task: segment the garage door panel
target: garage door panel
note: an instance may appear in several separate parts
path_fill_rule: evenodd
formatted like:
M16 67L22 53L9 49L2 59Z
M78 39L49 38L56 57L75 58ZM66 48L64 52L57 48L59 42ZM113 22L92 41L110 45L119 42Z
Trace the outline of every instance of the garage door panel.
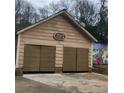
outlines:
M79 61L83 61L81 60L87 61L88 57L80 56L82 57L77 57Z
M24 50L27 52L25 53L29 53L26 51L29 51L33 53L41 52L39 51L40 50L36 48L36 47L32 46L32 49L27 49L27 46L26 49L28 50ZM40 46L36 46L38 47Z
M27 57L26 57L24 61L26 62L24 63L28 65L29 64L35 64L39 65L40 61L39 59L41 58L33 58L29 57L31 58Z
M27 62L32 62L32 60L35 64L35 62L39 62L40 60L40 58L38 57L34 58L28 58L24 60Z
M46 56L41 57L44 58L48 58L46 59L45 60L49 59L54 58L56 57L49 54ZM44 53L44 55L45 55L45 54Z
M24 52L25 52L24 56L29 57L40 57L40 46L28 45L26 45L25 48Z
M68 68L64 68L63 71L67 72L65 71L70 72L68 71L72 72L70 71L76 71L76 70L75 66L74 68L72 67L70 68L69 66Z
M29 53L25 53L24 57L25 56L29 56L34 57L40 57L39 54L40 54L40 50L37 52L35 52L27 51ZM35 55L34 56L34 54L35 54ZM25 51L25 52L26 52L26 51Z
M50 64L44 64L44 63L40 64L40 67L53 67L54 66L54 63L50 63ZM42 66L41 65L42 65Z
M39 54L41 53L35 52L37 53L31 52L29 52L33 54L25 54L25 57L33 57L31 58L35 57L36 58L41 56ZM35 54L35 55L34 56L34 54Z
M40 70L39 69L37 65L33 65L33 67L33 68L32 67L32 66L28 66L26 67L25 65L25 69L27 69L28 68L36 69Z
M80 54L86 57L88 56L86 55L84 55L88 52L84 53L80 53L82 52L76 54ZM83 50L82 49L82 51L83 51Z
M25 68L26 66L30 66L37 65L38 67L39 63L39 59L38 62L34 61L30 61L30 62L27 60L25 60ZM29 65L29 64L30 64L31 65Z
M87 68L88 68L87 64L86 66L78 66L78 68L84 68L82 69Z
M87 70L88 72L88 49L82 48L78 48L77 51L77 71L86 71Z
M54 71L53 67L54 69L55 67L55 54L56 50L55 52L56 48L52 46L42 46L41 51L41 58L40 67L40 71Z
M66 47L64 49L63 62L63 71L76 71L76 55L75 57L76 53L76 48L72 48Z
M25 52L31 54L27 51L34 52L35 53L40 52L38 48L36 48L41 46L28 45L26 45L25 48L26 48Z
M39 46L31 45L27 45L25 46L24 57L24 66L23 71L54 71L55 65L55 51L56 53L55 49L56 49L55 47L47 46Z
M81 65L77 64L77 68L80 67L88 67L88 65L86 64Z
M40 71L42 71L45 72L43 71L48 72L54 72L55 70L55 68L51 68L43 67L45 68L40 68Z
M78 67L77 71L88 71L88 67Z
M42 63L46 64L45 63L47 62L51 64L52 62L53 64L54 58L49 58L45 57L47 58L41 59Z
M82 65L84 66L78 66L78 68L87 68L89 66L86 65Z
M23 69L24 67L23 71L39 71L40 55L39 57L40 53L40 46L29 45L25 45L24 52L24 65Z
M87 57L86 59L78 59L78 62L86 64L84 63L87 63L88 59L87 61Z

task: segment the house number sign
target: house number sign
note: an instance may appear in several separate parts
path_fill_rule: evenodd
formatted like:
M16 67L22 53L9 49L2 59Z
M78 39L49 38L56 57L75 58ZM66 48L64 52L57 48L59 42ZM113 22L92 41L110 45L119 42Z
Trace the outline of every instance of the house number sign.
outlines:
M58 41L64 41L65 37L65 34L63 33L55 33L53 36L54 39Z

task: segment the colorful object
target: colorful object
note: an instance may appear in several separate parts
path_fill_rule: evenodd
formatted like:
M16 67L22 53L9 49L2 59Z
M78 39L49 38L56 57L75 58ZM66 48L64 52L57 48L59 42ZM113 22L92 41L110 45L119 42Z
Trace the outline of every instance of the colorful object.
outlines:
M108 52L107 45L100 44L98 43L94 43L93 46L93 64L99 64L97 65L104 64L108 64Z

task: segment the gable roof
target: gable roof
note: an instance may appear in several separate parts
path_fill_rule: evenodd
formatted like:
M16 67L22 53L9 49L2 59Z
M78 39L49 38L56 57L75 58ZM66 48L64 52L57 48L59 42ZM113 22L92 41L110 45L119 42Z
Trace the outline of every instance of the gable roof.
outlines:
M59 15L63 15L67 17L69 19L78 27L83 31L84 31L85 34L94 41L97 42L97 39L93 36L85 29L84 29L82 25L75 20L65 9L63 10L62 10L53 15L49 16L49 17L42 20L36 23L21 30L17 32L17 35L21 33L26 31L27 30L28 30L34 27L47 21Z

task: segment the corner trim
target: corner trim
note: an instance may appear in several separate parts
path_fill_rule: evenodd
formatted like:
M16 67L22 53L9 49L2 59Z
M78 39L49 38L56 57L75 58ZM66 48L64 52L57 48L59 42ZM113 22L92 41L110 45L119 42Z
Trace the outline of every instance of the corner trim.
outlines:
M20 44L20 40L21 34L19 34L18 37L17 46L16 59L16 68L20 67L19 66L19 56Z

